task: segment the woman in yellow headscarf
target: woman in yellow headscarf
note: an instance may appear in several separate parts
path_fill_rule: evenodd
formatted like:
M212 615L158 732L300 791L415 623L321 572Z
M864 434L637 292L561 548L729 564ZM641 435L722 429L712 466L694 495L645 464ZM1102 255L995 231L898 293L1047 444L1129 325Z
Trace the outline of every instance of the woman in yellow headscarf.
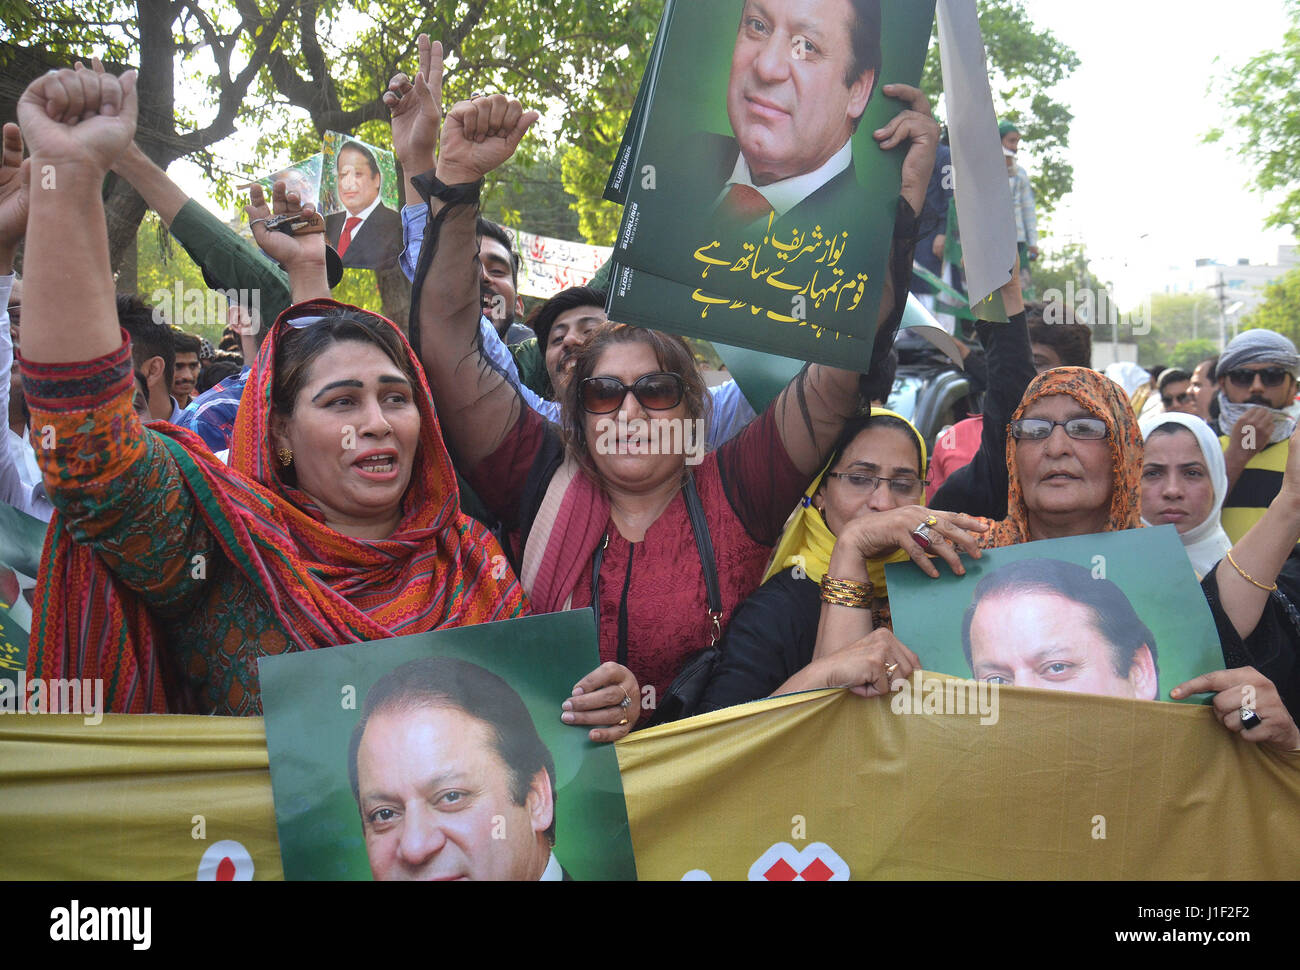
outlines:
M870 415L850 422L825 470L810 486L782 536L763 585L736 611L699 705L687 713L700 713L774 694L837 684L871 682L862 669L890 667L894 677L905 677L920 664L914 654L895 639L890 630L883 564L912 558L929 576L939 575L926 551L941 557L957 572L964 572L958 551L977 556L977 540L987 525L972 516L924 509L925 441L908 421L892 411L874 407ZM816 656L817 641L855 645L824 657ZM869 686L854 689L867 695L880 692Z

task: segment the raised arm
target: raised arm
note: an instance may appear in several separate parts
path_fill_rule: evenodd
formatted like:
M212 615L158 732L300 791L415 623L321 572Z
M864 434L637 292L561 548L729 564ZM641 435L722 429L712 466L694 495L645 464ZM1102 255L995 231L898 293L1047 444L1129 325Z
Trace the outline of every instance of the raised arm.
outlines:
M35 325L24 327L22 352L25 359L43 363L79 362L104 356L122 346L101 188L106 172L131 142L137 117L136 73L133 69L119 78L80 68L45 74L26 88L18 103L19 123L31 153L30 166L43 179L52 179L58 190L35 192L31 199L25 263L24 318Z
M424 198L412 182L413 178L434 168L442 116L443 50L440 42L431 42L427 34L420 34L417 40L419 66L413 80L402 74L394 75L383 98L390 111L394 151L404 175L403 187L405 205L424 205Z
M32 193L26 247L22 352L25 387L34 427L42 430L37 451L47 489L74 541L93 546L101 561L156 607L184 612L206 580L191 571L192 556L211 556L214 544L160 434L144 427L130 405L134 389L129 351L118 323L101 186L109 167L131 139L136 117L135 71L118 78L80 68L48 73L28 86L18 103L20 125L31 152L31 171L52 180L57 189Z
M933 508L965 512L999 521L1007 515L1008 473L1006 461L1007 427L1035 373L1020 282L1018 264L1010 280L1000 290L1009 319L1008 323L977 322L976 328L988 361L988 389L985 400L981 446L969 464L954 471L935 493L929 505ZM945 437L936 442L936 449L945 447Z
M7 418L9 411L10 375L14 359L9 323L8 300L14 281L14 257L17 246L21 241L26 228L30 166L23 158L22 138L17 124L9 123L4 125L0 143L0 414ZM23 482L14 453L0 434L0 500L26 511L33 511L31 503L31 487Z
M1268 588L1273 585L1282 567L1300 539L1300 428L1290 438L1288 460L1281 488L1260 519L1230 550L1231 562L1225 555L1214 571L1220 606L1243 641L1255 631L1270 597Z
M878 340L891 340L901 316L911 274L912 253L916 240L916 221L923 208L939 140L939 129L924 93L907 85L884 85L883 93L907 106L887 124L873 134L882 150L891 150L905 144L909 146L902 167L899 214L894 229L892 249L883 286L877 324ZM776 403L781 440L795 468L811 477L820 469L846 421L858 411L858 374L814 364L795 378Z
M164 225L169 229L177 215L191 198L157 165L132 141L112 167L113 172L126 180L141 196L150 209L157 213Z
M479 349L480 279L476 226L482 177L509 159L538 114L499 94L457 103L448 114L441 136L442 146L436 170L437 182L429 200L432 261L419 292L414 294L422 360L432 388L444 432L458 460L469 469L494 452L518 418L522 406L517 392L502 375L487 365Z
M303 206L297 192L286 192L286 182L278 181L273 188L270 203L265 199L262 186L255 184L250 188L250 204L245 208L255 240L264 251L284 268L289 278L293 304L330 297L326 266L324 221L310 204ZM313 227L301 234L293 235L265 228L267 221L274 217L285 215L304 217Z

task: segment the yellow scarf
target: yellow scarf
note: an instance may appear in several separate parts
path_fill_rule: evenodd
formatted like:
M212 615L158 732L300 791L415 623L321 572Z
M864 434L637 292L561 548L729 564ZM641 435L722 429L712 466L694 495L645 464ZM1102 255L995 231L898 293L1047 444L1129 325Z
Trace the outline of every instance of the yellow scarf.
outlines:
M830 462L814 479L789 521L775 550L763 582L792 566L799 566L814 582L819 582L827 569L836 538L827 526L821 512L812 506L812 499L830 467ZM886 595L884 564L909 560L909 556L900 549L891 556L879 559L868 560L868 572L878 598ZM927 452L924 440L917 430L906 418L888 409L872 407L871 416L890 416L904 421L916 436L920 447L922 477L926 468ZM924 491L919 503L925 505Z

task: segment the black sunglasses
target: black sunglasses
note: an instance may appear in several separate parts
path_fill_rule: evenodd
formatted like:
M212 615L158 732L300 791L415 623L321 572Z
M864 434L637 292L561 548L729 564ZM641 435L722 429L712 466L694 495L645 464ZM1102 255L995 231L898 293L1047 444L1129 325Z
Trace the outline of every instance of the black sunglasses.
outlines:
M629 390L643 407L649 410L668 410L677 406L684 396L685 383L679 375L667 372L646 374L628 386L615 377L588 377L581 382L579 397L583 410L593 414L607 414L618 410Z
M1291 376L1290 372L1280 367L1271 367L1258 370L1252 370L1245 368L1240 368L1229 371L1225 375L1230 382L1239 388L1248 388L1253 385L1255 378L1259 377L1264 387L1276 387L1282 385L1287 378Z
M1161 400L1165 408L1170 408L1176 405L1180 406L1193 401L1196 397L1192 392L1188 391L1173 397L1166 396L1162 396Z

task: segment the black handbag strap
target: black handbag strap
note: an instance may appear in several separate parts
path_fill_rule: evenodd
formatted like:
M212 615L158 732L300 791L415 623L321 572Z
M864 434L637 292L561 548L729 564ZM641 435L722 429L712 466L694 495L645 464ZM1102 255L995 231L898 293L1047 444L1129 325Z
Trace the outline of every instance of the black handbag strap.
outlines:
M706 517L695 484L693 474L688 470L683 490L686 507L704 574L709 615L713 622L711 645L721 637L722 604L714 550ZM609 542L609 534L607 531L592 556L592 606L595 616L597 632L600 627L599 580L604 554ZM619 663L626 663L626 644L620 643Z
M720 623L722 615L722 604L714 550L705 514L695 484L693 474L688 471L687 480L684 488L686 505L704 574L709 613L714 625L711 643L716 643L721 634Z

